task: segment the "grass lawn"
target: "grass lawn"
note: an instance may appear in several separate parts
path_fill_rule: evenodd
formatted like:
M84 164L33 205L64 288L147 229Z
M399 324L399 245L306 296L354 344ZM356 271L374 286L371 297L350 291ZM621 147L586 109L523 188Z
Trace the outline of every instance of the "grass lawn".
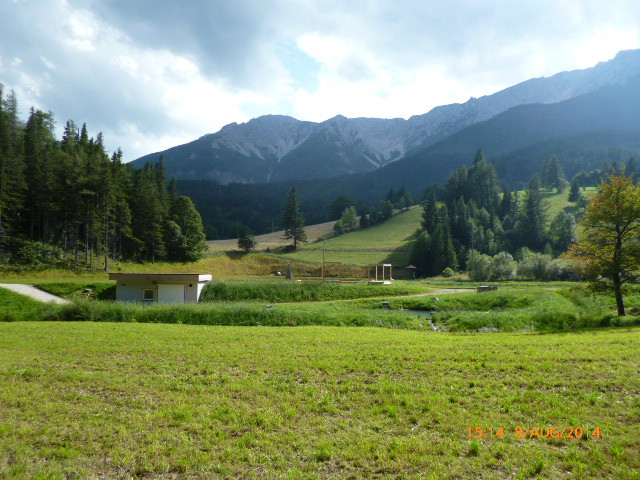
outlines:
M32 299L28 297L0 287L0 321L26 321L41 318L56 310L57 306L46 304Z
M640 478L640 430L639 328L556 334L447 334L385 329L310 327L288 328L49 322L0 323L0 478L433 478L577 478ZM516 429L530 427L545 435L547 428L581 427L584 438L517 438ZM478 428L504 429L504 437L471 438ZM601 439L590 435L599 427Z

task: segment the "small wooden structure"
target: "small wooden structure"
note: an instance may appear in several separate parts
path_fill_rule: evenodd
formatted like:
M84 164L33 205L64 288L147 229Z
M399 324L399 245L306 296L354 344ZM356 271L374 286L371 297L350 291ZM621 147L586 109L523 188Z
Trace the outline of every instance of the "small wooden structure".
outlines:
M370 284L385 285L391 285L393 280L392 275L392 264L368 264L367 269L368 283Z
M161 303L168 304L197 303L203 288L213 277L209 274L187 274L183 273L173 274L167 274L157 273L153 274L143 273L109 273L109 280L116 280L116 301L149 304Z
M482 286L478 286L477 288L477 292L494 291L495 291L499 288L495 285L486 285Z
M417 269L418 268L413 265L410 265L405 268L409 271L410 279L415 280L416 276L416 271Z
M321 276L322 282L329 281L334 282L341 283L341 273L342 269L341 268L342 262L323 262L322 265ZM337 266L337 277L333 277L327 278L328 268L327 267L331 265Z

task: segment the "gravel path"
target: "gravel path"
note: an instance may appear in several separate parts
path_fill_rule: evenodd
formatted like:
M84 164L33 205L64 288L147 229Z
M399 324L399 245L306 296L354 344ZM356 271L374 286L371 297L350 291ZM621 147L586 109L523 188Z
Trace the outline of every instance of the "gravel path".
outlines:
M71 303L67 300L50 294L39 289L32 285L22 284L10 284L0 283L0 287L4 288L23 295L28 296L36 300L47 303L51 302L59 304L64 304Z

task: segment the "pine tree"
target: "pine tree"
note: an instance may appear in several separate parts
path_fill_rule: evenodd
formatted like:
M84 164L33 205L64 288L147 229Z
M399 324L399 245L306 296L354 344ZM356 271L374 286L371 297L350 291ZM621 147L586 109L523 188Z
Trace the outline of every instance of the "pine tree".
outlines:
M533 250L539 250L543 248L545 242L544 233L545 217L542 193L540 191L540 182L538 174L534 174L529 183L528 188L525 193L523 203L521 215L522 225L521 240L521 244L529 247Z
M20 157L14 152L11 127L11 113L4 110L5 103L2 98L2 91L0 87L0 254L4 249L5 245L14 230L18 229L18 217L23 203L25 186L24 179L24 166Z
M255 249L257 243L253 234L249 228L245 227L241 231L237 243L238 248L246 252L249 252Z
M184 250L182 253L182 260L191 261L196 261L202 258L208 249L205 241L206 239L201 217L190 198L185 196L181 196L177 198L174 208L174 221L180 228L183 239Z
M416 267L419 275L429 275L431 272L431 266L432 260L431 253L431 237L427 232L423 230L418 235L414 242L410 256L410 263Z
M568 201L572 202L576 202L579 200L580 196L579 186L577 180L574 179L572 183L568 197Z
M557 157L553 155L545 165L543 183L543 187L551 189L556 188L558 193L562 193L566 189L567 182Z
M507 189L504 193L501 202L500 212L502 218L513 213L513 198L511 192Z
M421 225L423 230L429 233L432 233L438 221L438 213L436 197L434 192L432 192L429 198L423 205L423 209Z
M27 193L27 204L29 220L29 239L34 240L43 240L47 235L47 224L51 222L55 199L52 189L53 185L50 180L53 176L51 159L55 149L55 141L51 127L50 115L38 110L32 109L25 128L24 141Z
M308 240L304 228L304 218L299 206L296 186L295 186L289 191L282 215L282 224L284 227L284 233L283 238L286 240L293 240L293 249L297 248L297 244L300 242L304 243Z
M133 236L143 243L141 253L153 263L164 257L165 253L164 233L163 229L165 221L164 210L160 198L156 173L153 166L148 162L142 170L136 174L133 213L136 220L133 224Z

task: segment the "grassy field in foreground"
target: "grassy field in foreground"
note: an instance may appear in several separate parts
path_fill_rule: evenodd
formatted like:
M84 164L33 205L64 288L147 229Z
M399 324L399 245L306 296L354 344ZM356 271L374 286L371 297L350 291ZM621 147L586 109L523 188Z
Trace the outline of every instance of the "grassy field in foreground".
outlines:
M295 329L88 323L0 323L0 478L318 478L417 478L440 479L477 478L611 478L640 479L640 430L639 328L565 334L489 334L457 335L395 330L303 327ZM516 438L516 428L582 427L585 438ZM475 428L504 428L505 437L468 438ZM602 438L590 436L599 427Z

